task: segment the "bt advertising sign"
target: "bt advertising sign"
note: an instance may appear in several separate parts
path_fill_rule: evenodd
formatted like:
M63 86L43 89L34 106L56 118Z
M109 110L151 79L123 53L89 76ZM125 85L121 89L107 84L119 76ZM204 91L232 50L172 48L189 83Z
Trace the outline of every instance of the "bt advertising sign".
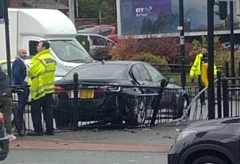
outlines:
M132 15L136 17L137 18L149 17L153 19L155 19L157 18L159 14L167 14L171 13L171 0L132 0Z

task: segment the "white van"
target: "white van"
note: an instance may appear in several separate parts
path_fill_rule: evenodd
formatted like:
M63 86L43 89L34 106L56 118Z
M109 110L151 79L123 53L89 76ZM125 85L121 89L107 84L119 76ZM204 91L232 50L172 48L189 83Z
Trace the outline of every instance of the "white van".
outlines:
M58 10L46 9L8 9L9 19L10 42L11 52L11 59L14 59L17 54L17 50L22 48L26 49L30 57L31 57L37 54L36 47L39 41L44 40L50 41L51 53L57 62L69 68L75 67L83 63L93 62L93 60L85 49L76 41L75 37L77 34L76 29L74 25L68 17ZM6 59L5 38L5 31L4 24L0 24L0 45L2 46L0 49L0 60Z

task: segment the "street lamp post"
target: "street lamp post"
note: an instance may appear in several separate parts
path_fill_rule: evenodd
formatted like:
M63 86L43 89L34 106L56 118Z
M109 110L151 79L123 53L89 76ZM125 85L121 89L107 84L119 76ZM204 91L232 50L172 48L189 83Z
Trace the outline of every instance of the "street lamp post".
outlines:
M207 23L207 29L208 47L208 78L209 82L208 91L208 119L214 119L215 117L215 104L214 79L214 9L213 11L214 5L214 0L207 0Z
M75 26L75 13L74 0L68 0L69 13L69 17L70 19L73 23Z
M180 32L180 44L181 58L181 62L182 66L181 71L181 84L183 89L185 89L186 81L186 75L184 65L185 67L185 46L184 29L184 7L183 0L179 0L179 25L178 29Z
M233 1L230 1L230 43L231 59L231 76L234 77L235 77L235 69L234 54L234 26L233 11ZM235 81L233 81L233 84L235 84Z
M9 31L9 27L8 12L8 0L0 0L3 2L1 2L3 5L3 13L5 25L5 35L6 47L6 51L7 65L7 69L8 75L11 79L11 63L10 59L11 61L10 57L11 59L10 48L10 44Z

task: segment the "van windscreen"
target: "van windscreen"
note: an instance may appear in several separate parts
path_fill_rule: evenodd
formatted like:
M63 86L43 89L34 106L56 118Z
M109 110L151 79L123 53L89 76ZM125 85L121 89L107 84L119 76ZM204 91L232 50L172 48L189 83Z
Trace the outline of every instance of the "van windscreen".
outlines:
M51 41L50 42L50 46L52 50L58 57L60 59L63 61L68 62L83 63L87 62L91 62L93 61L92 59L82 46L75 40L53 40Z

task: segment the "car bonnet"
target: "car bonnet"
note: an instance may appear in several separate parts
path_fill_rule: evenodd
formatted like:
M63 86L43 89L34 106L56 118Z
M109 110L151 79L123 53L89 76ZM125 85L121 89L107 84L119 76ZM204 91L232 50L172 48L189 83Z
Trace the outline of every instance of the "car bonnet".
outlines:
M228 121L232 120L232 117L231 119L227 118L229 119L220 119L208 120L202 121L195 123L191 124L186 128L183 130L188 131L208 131L210 130L215 131L213 130L217 131L223 128L228 125Z

